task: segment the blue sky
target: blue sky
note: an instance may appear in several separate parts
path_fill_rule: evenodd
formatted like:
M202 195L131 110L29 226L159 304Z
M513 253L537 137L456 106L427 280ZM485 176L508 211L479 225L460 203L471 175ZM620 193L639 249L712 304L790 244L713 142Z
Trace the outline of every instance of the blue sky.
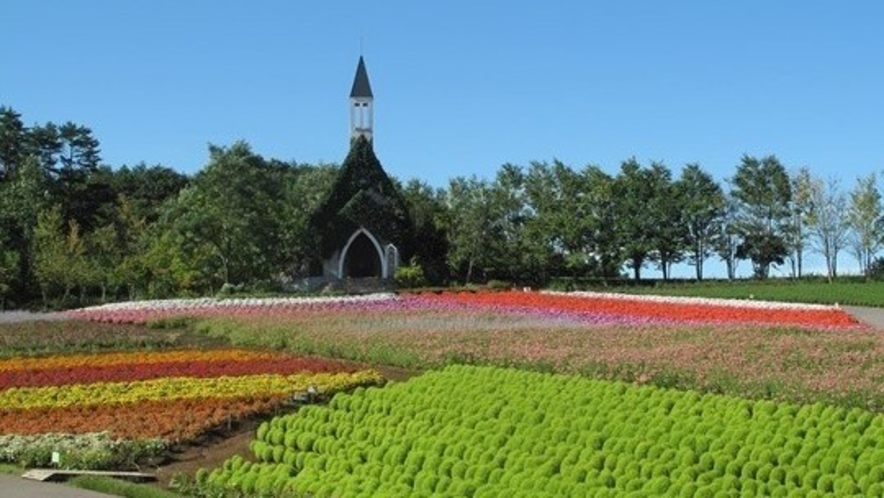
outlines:
M243 138L262 156L302 162L341 162L348 144L347 98L360 52L365 58L375 97L375 149L388 172L401 179L418 178L440 187L457 175L493 176L501 164L558 159L577 168L592 163L614 173L622 160L634 155L641 163L662 160L677 173L686 162L698 162L721 181L732 175L742 155L776 154L789 169L806 166L821 177L836 175L848 189L858 175L882 171L884 142L881 137L884 96L884 37L880 34L884 3L820 1L717 1L429 2L156 1L96 0L71 1L4 0L0 5L0 103L20 111L26 124L71 121L91 127L102 145L102 155L107 165L162 164L187 173L197 172L207 161L207 143L226 145Z

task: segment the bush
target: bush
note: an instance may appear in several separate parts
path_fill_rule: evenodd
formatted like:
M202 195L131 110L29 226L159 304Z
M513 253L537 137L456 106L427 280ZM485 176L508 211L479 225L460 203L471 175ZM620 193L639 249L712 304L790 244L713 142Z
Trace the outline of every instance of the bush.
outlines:
M515 286L510 282L499 280L489 280L486 285L488 289L493 290L510 290Z
M397 268L394 275L394 282L397 287L402 288L413 288L422 287L427 285L427 281L422 267L413 261L408 265Z

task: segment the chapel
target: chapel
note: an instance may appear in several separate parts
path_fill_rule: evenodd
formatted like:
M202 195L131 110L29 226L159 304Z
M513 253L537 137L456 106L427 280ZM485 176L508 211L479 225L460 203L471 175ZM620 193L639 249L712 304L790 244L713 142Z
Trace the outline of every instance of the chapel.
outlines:
M328 195L310 219L319 238L322 277L326 282L335 283L356 279L384 282L391 280L401 261L411 254L413 224L405 202L392 180L388 177L374 152L374 97L363 57L360 56L349 99L350 129L350 147L337 178Z

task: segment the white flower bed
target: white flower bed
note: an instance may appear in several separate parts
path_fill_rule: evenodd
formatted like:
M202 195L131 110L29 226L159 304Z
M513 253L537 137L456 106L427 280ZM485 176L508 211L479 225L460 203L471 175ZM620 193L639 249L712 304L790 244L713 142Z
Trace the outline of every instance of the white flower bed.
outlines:
M746 299L731 299L671 296L630 294L583 291L566 292L556 291L541 291L547 294L580 297L596 299L626 300L678 304L702 305L715 306L725 306L739 308L772 309L818 310L840 309L840 306L765 301Z
M124 311L143 311L188 310L257 307L279 307L302 306L333 304L350 304L383 302L397 299L397 295L390 293L377 293L359 296L307 297L246 298L204 298L182 299L150 300L135 301L112 303L73 310L73 312L90 312L101 311L105 312Z

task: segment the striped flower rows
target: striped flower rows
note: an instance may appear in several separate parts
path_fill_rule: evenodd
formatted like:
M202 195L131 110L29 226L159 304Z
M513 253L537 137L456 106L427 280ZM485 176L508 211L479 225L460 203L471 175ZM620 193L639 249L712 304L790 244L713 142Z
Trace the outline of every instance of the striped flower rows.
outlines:
M345 372L354 370L341 362L294 357L289 355L238 350L194 351L190 360L182 352L160 353L147 353L95 354L48 358L46 364L40 364L38 358L30 358L26 364L30 364L32 368L11 368L3 370L7 366L0 362L0 388L58 386L104 382L118 382L141 381L173 377L206 378L268 374L286 375L292 372ZM23 362L12 362L21 366Z
M473 309L483 312L530 315L545 319L556 319L587 324L664 324L685 323L689 324L718 323L793 326L816 328L859 328L860 324L839 307L750 301L651 296L639 296L599 293L509 292L470 292L398 296L385 294L357 297L217 300L212 299L157 301L122 303L71 311L70 317L103 322L140 323L176 316L228 316L281 315L358 311L374 311L405 312Z
M292 357L284 354L230 349L211 351L183 351L70 355L0 360L0 434L21 434L62 433L83 434L109 430L114 437L129 439L163 439L171 441L187 440L223 423L274 410L312 386L322 393L333 393L361 385L371 385L383 382L380 374L372 370L358 370L336 361Z
M627 316L639 321L654 322L707 323L736 323L837 328L858 327L858 322L840 308L823 306L749 302L742 306L732 301L706 299L668 298L657 296L629 296L613 294L572 293L502 292L498 293L464 293L439 295L435 299L466 304L523 307L529 307L541 310L556 310L569 313L623 317Z

